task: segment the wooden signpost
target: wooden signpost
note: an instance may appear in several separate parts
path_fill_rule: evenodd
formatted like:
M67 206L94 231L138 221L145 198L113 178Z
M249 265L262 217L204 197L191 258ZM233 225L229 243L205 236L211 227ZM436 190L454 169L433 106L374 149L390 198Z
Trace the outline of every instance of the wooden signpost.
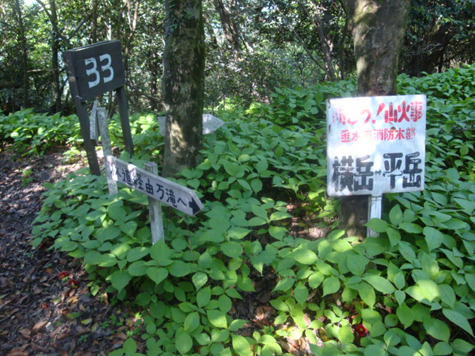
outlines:
M129 187L145 194L149 196L149 207L151 224L152 242L153 243L164 239L163 224L160 202L183 212L188 215L194 215L204 208L200 200L196 195L194 191L157 175L157 169L156 164L152 163L146 164L146 170L112 156L105 156L106 172L109 181L119 182ZM108 189L111 191L111 184Z
M91 137L91 128L86 106L87 100L92 100L105 93L111 91L115 91L118 104L125 148L132 156L134 149L131 134L129 120L127 100L124 86L125 84L125 75L123 67L120 42L116 40L111 41L106 41L70 50L64 52L63 57L67 67L69 78L69 82L76 109L80 122L82 135L90 169L92 174L100 175L100 170L94 145L95 141Z
M424 178L426 123L426 95L406 95L332 99L327 100L327 180L328 192L330 196L369 195L368 220L381 217L382 197L384 193L408 192L424 190ZM368 228L368 236L378 236L375 232Z

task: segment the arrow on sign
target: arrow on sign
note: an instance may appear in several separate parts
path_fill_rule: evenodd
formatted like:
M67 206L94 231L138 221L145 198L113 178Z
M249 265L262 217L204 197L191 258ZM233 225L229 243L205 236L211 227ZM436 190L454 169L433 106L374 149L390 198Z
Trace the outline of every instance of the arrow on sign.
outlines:
M204 207L200 200L196 195L194 191L164 178L151 173L134 165L119 159L112 156L106 156L106 172L108 177L129 187L145 194L157 200L189 215L194 215L200 211Z

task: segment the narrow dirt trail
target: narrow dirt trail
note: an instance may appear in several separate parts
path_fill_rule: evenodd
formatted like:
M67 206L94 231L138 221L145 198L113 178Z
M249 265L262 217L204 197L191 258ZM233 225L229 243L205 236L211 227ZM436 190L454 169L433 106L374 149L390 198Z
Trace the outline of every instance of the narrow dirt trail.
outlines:
M104 355L109 351L121 346L131 328L132 318L125 312L109 306L106 295L90 296L85 273L80 262L48 249L47 243L34 250L30 244L32 223L41 208L41 196L45 189L42 185L46 182L53 183L64 178L67 174L80 168L81 162L73 164L64 163L62 153L58 152L38 157L25 158L7 150L0 153L0 355L13 356L42 356L71 355L75 356Z

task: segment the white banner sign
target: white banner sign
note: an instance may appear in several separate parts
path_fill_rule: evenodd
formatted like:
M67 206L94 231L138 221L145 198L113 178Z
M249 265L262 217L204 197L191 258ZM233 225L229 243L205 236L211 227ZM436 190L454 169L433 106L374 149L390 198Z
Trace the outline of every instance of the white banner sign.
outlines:
M106 156L106 174L115 181L122 183L131 188L141 192L159 201L183 212L189 215L194 215L198 212L203 209L203 205L200 200L196 195L194 191L164 178L153 174L134 165L111 156Z
M380 195L384 193L419 191L424 189L425 140L426 132L426 95L407 95L405 96L388 96L333 99L327 100L327 159L328 193L332 196L365 195Z

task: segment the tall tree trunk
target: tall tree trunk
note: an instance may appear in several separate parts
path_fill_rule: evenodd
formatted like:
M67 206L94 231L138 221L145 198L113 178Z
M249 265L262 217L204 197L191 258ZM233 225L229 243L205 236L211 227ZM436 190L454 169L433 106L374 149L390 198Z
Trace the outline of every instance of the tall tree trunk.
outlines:
M202 125L205 51L203 17L202 12L202 0L165 0L166 15L165 30L165 38L163 87L164 107L166 111L167 133L165 143L164 176L172 176L184 168L194 167L199 162L199 152L202 147Z
M213 0L215 8L219 15L224 34L228 43L235 52L238 52L241 48L239 37L239 32L237 26L231 19L226 9L222 0Z
M349 19L353 34L354 49L357 66L358 84L358 95L365 96L395 95L397 91L396 83L399 55L403 40L410 4L410 0L342 0L345 11ZM352 196L341 198L340 228L345 229L348 235L363 237L367 234L364 224L367 220L368 210L368 196Z
M98 31L98 0L93 0L92 3L92 22L91 35L91 39L92 43L94 43L98 42L97 29Z
M50 0L50 7L52 27L53 28L52 35L52 68L54 96L55 97L54 110L56 112L61 112L61 90L59 74L60 71L59 66L59 33L57 17L57 13L56 4L55 0Z
M309 5L312 11L311 15L310 13L304 5L304 9L306 13L312 20L314 25L317 29L317 31L320 41L323 53L324 54L323 59L325 64L326 70L326 74L330 81L335 81L336 77L335 74L335 70L333 65L332 50L329 42L325 34L324 29L324 25L320 16L318 7L316 1L312 0Z
M22 89L23 93L22 98L22 106L28 107L29 103L29 88L28 65L28 48L22 11L20 1L16 0L15 3L15 8L17 15L19 35L19 39L18 40L20 44L21 53L20 57L21 61L22 81Z

